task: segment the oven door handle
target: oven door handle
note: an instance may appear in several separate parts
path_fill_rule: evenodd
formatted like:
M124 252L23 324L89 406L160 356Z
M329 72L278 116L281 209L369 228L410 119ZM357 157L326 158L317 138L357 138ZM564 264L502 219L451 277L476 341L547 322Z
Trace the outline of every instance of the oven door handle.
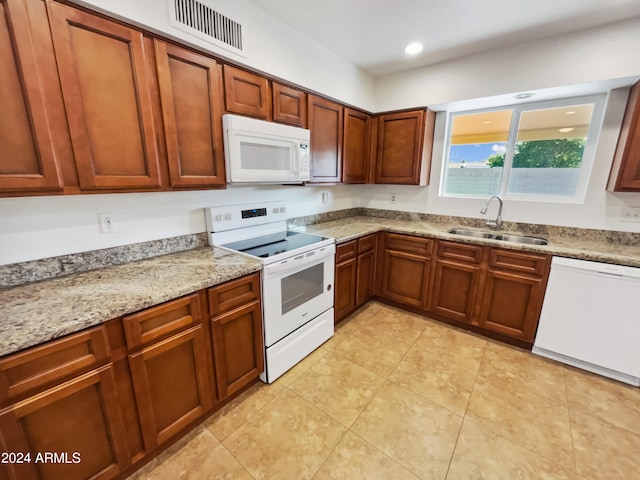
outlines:
M271 278L282 272L293 272L304 268L305 266L317 263L322 260L335 254L335 245L332 244L327 246L285 259L276 263L267 265L263 268L264 278Z

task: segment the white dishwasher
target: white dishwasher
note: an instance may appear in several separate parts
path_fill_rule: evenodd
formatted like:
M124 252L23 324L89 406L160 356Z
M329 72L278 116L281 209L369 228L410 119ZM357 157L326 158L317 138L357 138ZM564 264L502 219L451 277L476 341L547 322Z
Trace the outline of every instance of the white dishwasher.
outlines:
M640 268L614 265L589 261L553 257L550 274L537 333L532 352L571 365L640 387Z

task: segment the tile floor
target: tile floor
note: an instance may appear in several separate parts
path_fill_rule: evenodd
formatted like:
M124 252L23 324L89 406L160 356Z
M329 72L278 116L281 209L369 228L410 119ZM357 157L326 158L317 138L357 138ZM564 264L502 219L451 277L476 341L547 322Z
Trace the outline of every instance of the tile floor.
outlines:
M272 385L258 383L129 479L150 479L323 479L410 479L457 480L480 479L550 479L625 480L640 479L640 390L549 361L530 354L372 301L338 326L335 336Z

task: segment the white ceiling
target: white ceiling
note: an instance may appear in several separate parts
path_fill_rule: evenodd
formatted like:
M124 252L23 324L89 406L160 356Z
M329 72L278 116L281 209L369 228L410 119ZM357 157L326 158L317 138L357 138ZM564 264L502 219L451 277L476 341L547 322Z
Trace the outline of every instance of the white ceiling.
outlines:
M511 44L640 16L640 0L321 0L249 0L254 4L375 76L384 75ZM410 59L404 52L404 46L413 41L419 41L426 47L420 54Z

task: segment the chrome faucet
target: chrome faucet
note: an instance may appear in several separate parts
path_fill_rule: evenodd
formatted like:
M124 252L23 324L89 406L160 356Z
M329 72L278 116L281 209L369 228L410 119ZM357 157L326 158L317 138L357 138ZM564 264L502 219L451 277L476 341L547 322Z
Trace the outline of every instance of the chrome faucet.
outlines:
M489 228L497 230L500 229L502 223L502 219L503 199L498 195L493 195L487 200L483 206L480 211L481 214L486 214L489 203L494 199L497 199L499 202L499 208L497 218L494 220L487 220L486 224Z

